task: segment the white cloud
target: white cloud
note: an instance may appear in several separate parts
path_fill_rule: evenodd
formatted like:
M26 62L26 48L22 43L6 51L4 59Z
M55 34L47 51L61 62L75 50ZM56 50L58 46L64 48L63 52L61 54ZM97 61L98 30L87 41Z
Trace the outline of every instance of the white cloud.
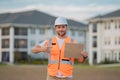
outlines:
M71 18L77 20L82 21L89 18L100 14L104 14L115 10L120 8L120 6L111 5L101 6L97 5L93 3L94 4L87 5L89 6L70 6L72 5L67 6L63 6L51 5L52 6L46 5L32 5L21 8L14 9L10 10L1 9L2 12L8 11L15 12L21 11L32 10L36 9L56 16L63 16L69 18Z

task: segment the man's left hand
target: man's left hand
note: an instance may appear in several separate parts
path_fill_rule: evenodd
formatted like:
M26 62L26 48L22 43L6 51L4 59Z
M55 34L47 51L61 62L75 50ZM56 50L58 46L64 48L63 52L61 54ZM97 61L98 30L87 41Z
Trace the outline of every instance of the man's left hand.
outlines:
M82 51L81 54L86 60L87 57L87 52L86 51Z

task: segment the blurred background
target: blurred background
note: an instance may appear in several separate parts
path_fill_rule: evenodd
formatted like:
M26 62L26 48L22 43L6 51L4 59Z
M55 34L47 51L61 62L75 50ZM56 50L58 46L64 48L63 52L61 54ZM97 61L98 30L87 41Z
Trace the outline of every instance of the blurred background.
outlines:
M87 77L86 79L86 75L91 77L91 79L100 80L118 80L120 77L117 75L120 75L120 4L120 0L83 0L85 1L77 0L54 0L50 1L46 0L0 0L0 79L3 80L8 80L8 78L14 80L28 79L32 80L34 79L38 80L39 79L39 75L43 75L44 77L40 80L45 80L46 75L47 63L47 55L48 54L44 53L35 54L31 52L32 47L39 43L56 35L56 34L53 27L54 27L54 22L57 16L62 16L68 19L68 30L67 35L77 40L77 43L81 43L84 44L84 48L88 53L88 57L86 61L84 63L80 64L79 62L75 61L75 70L74 74L75 76L74 80L79 80L79 78L86 80L90 79ZM35 74L38 69L37 75L33 77L33 79L30 78L29 75L33 75L31 73ZM26 72L23 78L20 78L24 72L20 72L22 71L23 68ZM45 74L40 74L42 70ZM13 75L19 76L18 77L13 77ZM97 72L100 75L96 75ZM91 72L93 73L88 73ZM117 74L112 74L115 73Z

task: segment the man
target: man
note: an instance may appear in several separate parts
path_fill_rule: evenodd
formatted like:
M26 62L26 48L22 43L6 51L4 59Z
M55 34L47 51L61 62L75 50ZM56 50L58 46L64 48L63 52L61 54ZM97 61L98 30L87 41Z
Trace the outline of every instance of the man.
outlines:
M48 52L48 73L47 80L70 80L72 79L72 75L73 67L74 59L72 58L68 58L64 57L64 49L65 43L71 43L76 41L74 40L73 40L69 37L66 35L67 29L68 24L66 19L62 17L58 17L55 21L55 30L57 34L56 36L51 39L47 40L46 40L38 45L36 45L36 46L32 48L32 52L36 53L43 52ZM87 53L85 52L83 52L81 53L82 57L80 57L79 61L81 62L85 62L84 61L87 56Z

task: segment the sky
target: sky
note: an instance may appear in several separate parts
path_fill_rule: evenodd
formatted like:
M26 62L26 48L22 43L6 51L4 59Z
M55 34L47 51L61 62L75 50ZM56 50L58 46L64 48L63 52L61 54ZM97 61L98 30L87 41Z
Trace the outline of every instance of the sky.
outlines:
M119 9L120 9L120 0L0 0L0 14L3 13L10 12L15 13L13 12L18 12L32 10L38 10L51 15L56 16L61 16L71 19L78 21L84 22L88 19L92 17L94 17L98 15L103 15L116 10Z

